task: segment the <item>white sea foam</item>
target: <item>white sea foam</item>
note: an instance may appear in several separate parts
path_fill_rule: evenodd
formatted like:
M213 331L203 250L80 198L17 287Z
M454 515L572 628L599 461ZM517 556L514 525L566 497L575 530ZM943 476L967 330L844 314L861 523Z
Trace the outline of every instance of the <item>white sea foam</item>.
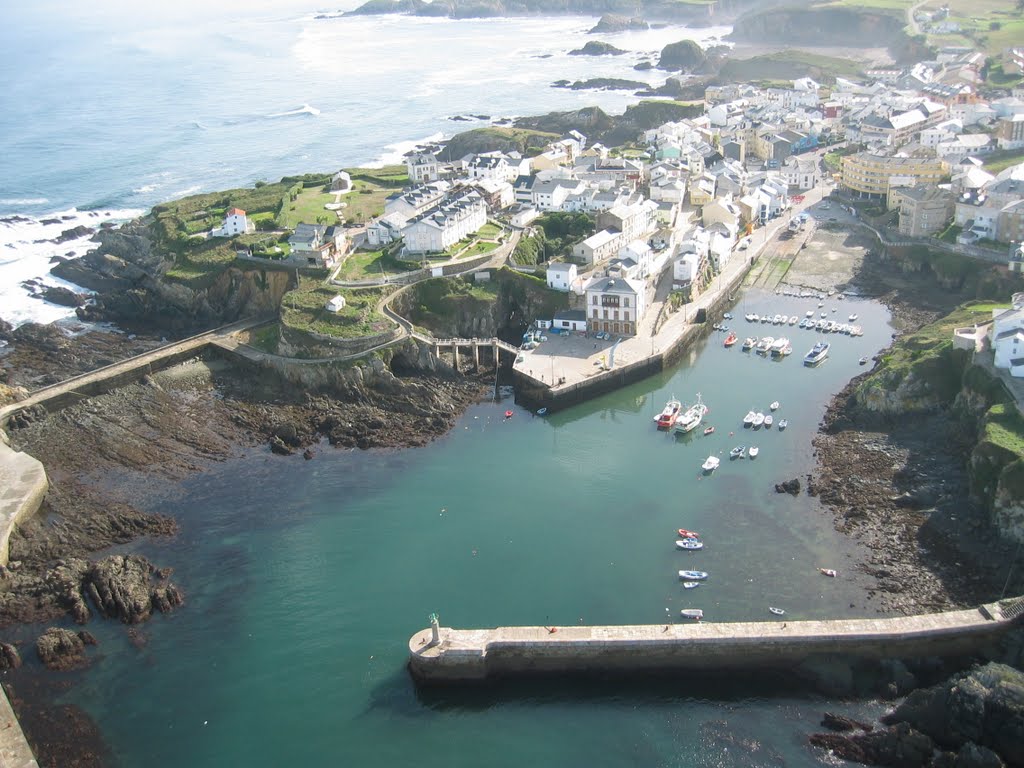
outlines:
M301 107L291 110L267 115L268 118L278 118L302 115L319 116L321 113L319 109L308 104L303 104Z
M50 201L44 197L39 197L37 198L0 198L0 206L7 206L12 207L42 205Z
M377 159L359 166L366 168L379 168L388 165L404 164L405 155L420 146L441 141L447 136L442 132L438 132L419 140L399 142L385 146L385 150Z
M78 226L86 226L95 229L105 222L122 222L141 215L144 211L131 209L96 212L70 209L45 216L14 216L0 219L0 317L15 326L30 322L48 323L74 316L74 309L49 303L32 297L32 291L23 286L24 281L35 280L41 285L61 286L80 292L88 292L49 273L53 256L81 255L94 246L88 235L61 243L52 242L63 232Z

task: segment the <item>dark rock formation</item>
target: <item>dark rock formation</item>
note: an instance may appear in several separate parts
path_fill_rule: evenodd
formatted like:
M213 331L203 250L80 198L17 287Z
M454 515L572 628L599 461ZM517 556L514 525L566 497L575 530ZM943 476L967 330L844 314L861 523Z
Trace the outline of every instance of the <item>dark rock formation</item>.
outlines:
M937 744L948 749L958 749L969 742L994 750L1010 765L1024 765L1024 672L1002 664L990 663L945 683L915 691L893 712L882 720L887 723L908 724L934 739Z
M103 616L118 619L127 624L135 624L148 620L154 608L165 613L181 604L182 598L175 585L163 583L153 586L151 578L156 570L145 557L114 555L92 565L86 574L83 583L83 590Z
M66 670L78 668L86 664L85 652L85 644L77 634L67 629L52 627L46 630L36 641L36 651L41 661L50 670Z
M936 746L929 737L913 729L904 722L886 729L850 735L832 734L812 734L809 739L810 744L829 750L838 758L872 765L895 766L902 768L923 768L929 765Z
M556 81L552 86L574 90L632 90L647 89L647 83L619 78L592 78L585 80L579 80L572 82L565 80Z
M775 491L778 493L788 493L794 495L798 495L801 489L801 484L799 479L795 478L775 485Z
M707 56L703 49L693 40L684 40L664 46L659 59L658 67L665 70L686 72L701 71L707 62Z
M89 297L61 286L44 286L41 292L36 295L45 300L62 306L77 307L84 305Z
M592 56L615 55L616 56L624 54L628 51L618 48L608 43L599 41L589 41L580 49L570 50L569 55Z
M52 241L57 244L60 244L93 234L95 230L89 227L83 225L79 225L73 228L65 230L56 238Z
M857 730L868 732L874 730L871 724L864 723L845 716L826 712L823 717L821 725L833 731L842 732Z
M596 25L587 32L591 34L608 33L620 32L637 29L644 30L651 28L648 22L638 17L628 17L616 14L606 13L600 19Z
M22 663L20 655L16 647L9 643L0 643L0 671L6 671L12 669L16 669L20 667Z

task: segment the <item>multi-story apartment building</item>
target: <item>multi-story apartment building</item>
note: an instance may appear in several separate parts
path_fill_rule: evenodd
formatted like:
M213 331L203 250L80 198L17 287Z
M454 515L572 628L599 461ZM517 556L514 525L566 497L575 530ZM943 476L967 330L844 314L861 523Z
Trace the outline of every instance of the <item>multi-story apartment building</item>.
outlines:
M597 277L585 286L588 330L602 330L610 333L634 336L646 310L646 290L643 283L626 278L616 277Z
M939 183L948 172L948 164L941 160L933 158L901 157L882 155L866 152L843 157L841 183L844 188L860 195L875 198L884 198L888 195L891 178L898 177L911 185L926 184L934 185Z

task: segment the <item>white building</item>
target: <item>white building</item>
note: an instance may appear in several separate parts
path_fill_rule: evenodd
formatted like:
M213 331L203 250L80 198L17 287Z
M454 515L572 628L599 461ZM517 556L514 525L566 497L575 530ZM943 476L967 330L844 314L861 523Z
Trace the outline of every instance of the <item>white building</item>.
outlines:
M1013 295L1013 307L1007 310L993 310L992 334L991 339L994 352L994 367L1010 370L1012 376L1024 376L1024 294L1018 293Z
M227 210L226 214L221 226L211 232L211 236L218 237L230 237L238 235L251 233L255 231L255 224L247 219L246 211L233 207Z
M547 271L547 284L549 288L565 292L569 291L573 282L577 279L578 273L577 265L573 263L561 262L556 262L549 265Z
M406 166L408 175L411 183L415 185L423 184L436 181L440 178L438 160L433 154L427 153L416 153L406 157Z
M340 295L337 295L325 303L325 309L333 313L338 313L345 307L346 301L344 297Z
M476 232L486 224L487 216L486 206L480 194L474 190L466 189L455 194L411 220L402 231L406 250L413 253L427 253L444 251L469 235Z
M386 245L400 238L402 230L407 222L407 218L399 213L391 213L373 220L366 226L366 235L368 244L374 246Z
M627 278L601 277L590 281L585 287L586 313L589 330L600 330L614 334L635 335L646 310L645 286L641 283Z

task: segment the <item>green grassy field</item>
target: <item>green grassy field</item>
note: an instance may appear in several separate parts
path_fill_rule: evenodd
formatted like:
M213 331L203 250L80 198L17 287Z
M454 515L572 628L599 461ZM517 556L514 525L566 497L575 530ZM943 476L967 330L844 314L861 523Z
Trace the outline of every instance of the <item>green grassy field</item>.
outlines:
M347 280L352 281L384 277L391 274L415 270L421 266L416 262L400 260L389 255L384 249L370 251L356 251L348 256L342 266L337 276L339 280Z
M721 71L721 75L730 80L743 82L773 80L787 80L809 76L818 80L832 80L836 77L855 78L860 75L861 69L857 63L846 59L822 55L800 50L787 50L744 59L728 59Z
M1009 151L994 153L986 159L984 166L984 170L993 174L997 174L1001 171L1012 166L1024 163L1024 151Z
M325 209L323 205L334 202L335 197L334 193L324 192L322 187L302 189L295 201L283 207L280 214L277 218L277 223L281 228L294 229L298 223L317 224L315 223L332 224L338 223L338 218L335 212Z
M353 290L346 290L327 285L320 279L301 276L298 288L286 294L282 301L281 320L285 326L301 331L308 331L339 338L352 338L379 333L388 330L392 324L377 311L377 305L382 297L394 289L388 287ZM340 294L346 298L346 305L338 314L325 309L325 304L335 296Z

